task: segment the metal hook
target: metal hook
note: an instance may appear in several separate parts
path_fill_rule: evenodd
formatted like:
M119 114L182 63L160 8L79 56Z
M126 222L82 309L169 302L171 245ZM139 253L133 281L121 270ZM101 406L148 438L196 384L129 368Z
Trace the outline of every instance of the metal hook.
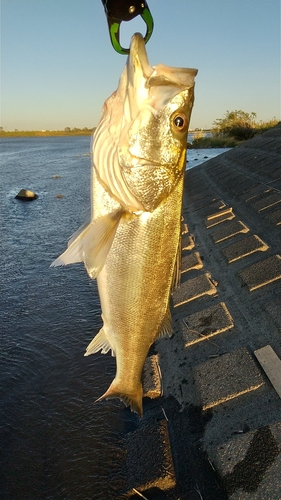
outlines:
M144 39L146 44L152 35L153 27L153 19L147 4L146 1L136 0L102 0L104 7L108 23L111 42L114 49L121 54L129 54L129 49L122 47L120 43L120 26L123 21L129 21L135 17L140 15L144 21L147 29Z

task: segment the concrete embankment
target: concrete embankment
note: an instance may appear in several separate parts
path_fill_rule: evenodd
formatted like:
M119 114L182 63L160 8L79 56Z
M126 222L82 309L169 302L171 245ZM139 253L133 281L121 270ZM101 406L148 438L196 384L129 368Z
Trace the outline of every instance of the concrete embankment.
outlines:
M186 173L183 218L182 280L180 287L173 294L173 317L175 333L171 339L163 339L157 342L156 349L162 375L163 397L145 402L143 419L138 429L128 436L128 498L140 498L139 491L148 499L217 500L221 499L242 500L280 500L281 496L281 230L281 125L262 135L191 170ZM154 383L159 386L159 376L154 368Z

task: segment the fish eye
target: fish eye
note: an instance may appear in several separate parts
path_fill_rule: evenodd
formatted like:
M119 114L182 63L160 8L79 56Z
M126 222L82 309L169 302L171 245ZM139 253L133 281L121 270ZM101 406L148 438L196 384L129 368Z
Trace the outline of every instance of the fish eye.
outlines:
M177 112L172 117L172 123L173 127L176 131L181 132L185 131L187 128L187 119L185 114Z

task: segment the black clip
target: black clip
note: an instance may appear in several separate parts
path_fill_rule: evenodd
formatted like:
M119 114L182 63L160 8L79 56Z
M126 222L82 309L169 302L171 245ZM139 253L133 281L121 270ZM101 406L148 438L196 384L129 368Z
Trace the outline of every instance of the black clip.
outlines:
M129 54L129 49L123 48L120 44L119 35L120 37L120 26L122 21L129 21L140 14L145 23L147 28L146 34L144 38L145 44L150 39L153 29L153 19L147 4L146 1L138 0L102 0L108 23L111 42L114 48L118 53L125 54Z

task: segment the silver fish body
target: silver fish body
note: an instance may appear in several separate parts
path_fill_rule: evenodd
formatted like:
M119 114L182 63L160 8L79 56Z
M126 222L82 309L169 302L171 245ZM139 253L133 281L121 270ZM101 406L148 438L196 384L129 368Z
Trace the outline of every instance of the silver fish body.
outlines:
M94 135L92 181L92 217L90 223L73 236L66 251L54 262L54 266L83 261L89 275L97 280L102 312L103 327L88 346L86 355L100 351L105 353L111 350L116 357L116 375L108 390L100 399L118 397L142 416L142 388L141 377L144 363L150 347L159 336L172 332L169 305L170 296L180 262L180 224L188 126L193 103L194 77L198 70L174 68L161 65L152 68L148 63L143 37L136 33L132 39L129 56L116 92L105 102L101 119Z

